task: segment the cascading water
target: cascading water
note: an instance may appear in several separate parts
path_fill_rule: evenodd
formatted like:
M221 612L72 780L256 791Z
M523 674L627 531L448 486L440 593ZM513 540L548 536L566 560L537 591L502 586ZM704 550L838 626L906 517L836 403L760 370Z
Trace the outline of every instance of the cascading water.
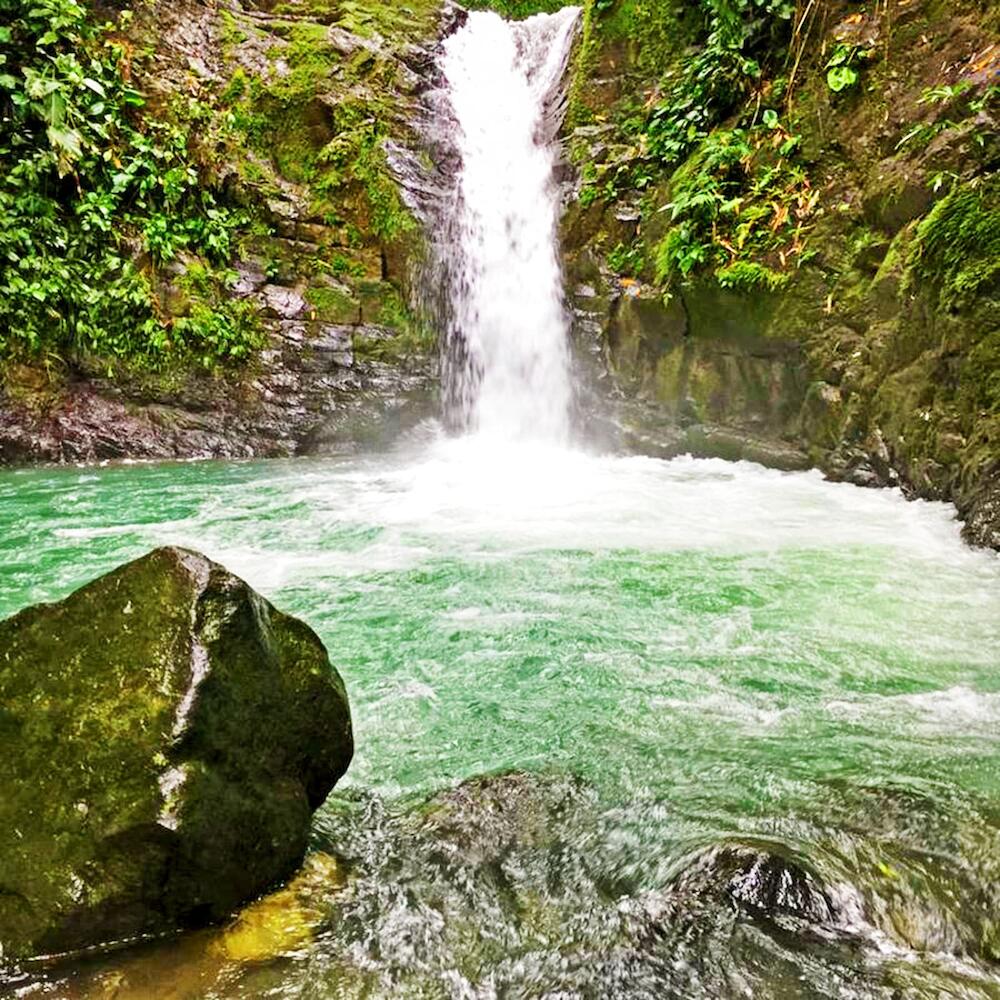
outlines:
M512 24L491 13L471 13L466 25L446 42L442 66L459 132L456 138L461 165L447 227L448 318L446 379L451 421L469 430L507 441L536 440L560 444L568 437L571 394L567 342L567 324L557 250L558 195L554 178L556 155L555 137L564 107L563 79L579 16L579 8L570 8Z

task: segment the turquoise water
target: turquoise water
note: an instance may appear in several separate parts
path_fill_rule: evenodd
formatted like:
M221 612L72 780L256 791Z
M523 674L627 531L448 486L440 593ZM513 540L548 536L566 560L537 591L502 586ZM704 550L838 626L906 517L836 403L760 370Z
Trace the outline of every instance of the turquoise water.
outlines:
M359 862L358 899L381 935L377 949L343 920L315 945L281 964L213 973L189 988L163 983L154 996L645 996L638 981L601 993L600 981L557 986L558 975L504 962L527 946L515 934L502 961L471 963L440 945L402 947L395 910L379 902L387 879L403 886L416 924L445 907L421 874L385 876L359 860L378 850L401 853L403 817L414 801L485 773L570 775L587 789L587 821L566 821L567 842L604 870L592 880L593 901L556 887L547 895L555 910L624 912L622 901L661 891L698 851L729 843L768 844L792 852L829 884L850 890L856 951L845 966L835 953L807 959L783 938L781 959L750 960L728 944L722 977L679 982L676 971L649 971L649 996L1000 996L1000 560L964 548L950 508L827 483L814 474L782 474L742 463L597 457L564 451L498 450L482 441L440 441L431 432L396 453L334 460L19 471L0 475L0 617L30 603L61 598L83 582L159 544L185 544L210 554L253 584L276 605L307 620L322 637L347 684L355 720L358 753L346 778L317 818L315 845ZM90 995L90 967L20 981L24 995ZM595 916L580 948L592 957L606 947ZM841 967L869 970L848 988ZM614 876L613 902L593 887Z

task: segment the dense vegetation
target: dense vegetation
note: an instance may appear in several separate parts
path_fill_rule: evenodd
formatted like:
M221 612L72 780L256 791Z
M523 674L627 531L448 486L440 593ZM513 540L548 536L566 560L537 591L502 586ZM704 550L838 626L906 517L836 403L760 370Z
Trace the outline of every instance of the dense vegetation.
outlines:
M384 143L391 130L391 82L380 59L364 53L345 58L326 37L326 24L339 23L359 36L412 36L429 29L434 4L422 1L404 9L381 3L332 5L326 0L278 4L264 51L290 67L286 76L244 70L235 54L256 40L251 22L222 14L222 36L232 55L231 74L208 103L190 96L153 112L134 83L127 11L118 24L98 24L84 0L0 1L0 355L120 358L156 367L175 361L213 366L246 359L263 339L253 308L227 294L234 261L261 224L247 207L280 194L267 167L307 191L314 216L343 229L349 245L396 240L413 228L385 162ZM724 287L747 291L778 288L816 253L809 237L824 207L803 133L813 109L803 88L807 67L839 101L850 102L881 55L871 37L816 50L817 11L828 5L785 0L699 0L694 4L641 0L585 0L583 36L573 73L571 123L612 126L617 155L593 160L586 142L574 149L583 175L582 205L631 201L641 214L639 236L602 246L607 264L622 276L642 277L668 290L706 270ZM928 120L914 122L899 141L904 152L926 144L975 115L996 93L976 95L940 88L927 94ZM641 86L609 108L586 92L607 47L621 47ZM242 194L239 207L222 195L203 145L195 151L191 135L205 132L238 175ZM356 311L359 293L318 288L309 299L331 318ZM315 263L349 286L364 279L355 257L338 249ZM473 0L508 17L559 8L562 0ZM317 142L315 97L334 85L346 91L330 108L333 128ZM181 316L164 308L160 276L166 270L182 285L186 306ZM950 187L956 178L944 171L933 178L937 188ZM406 312L398 298L391 311Z
M599 125L613 153L594 159L594 146L584 139L574 151L584 181L581 204L630 202L640 216L639 235L631 241L603 245L606 263L622 277L642 277L668 291L701 272L712 273L722 287L748 291L781 288L798 268L817 257L812 237L820 218L834 207L823 202L819 174L830 171L817 161L817 121L830 103L833 114L852 115L868 91L876 93L898 75L885 60L894 26L888 5L785 2L781 0L702 0L695 5L622 0L588 5L583 74L592 76L600 55L619 45L638 86L609 107L603 98L589 99L584 86L575 87L574 123ZM896 148L905 155L969 128L978 115L997 107L1000 86L977 90L964 83L927 88ZM944 194L961 179L954 170L940 169L927 179L936 197ZM824 33L837 18L857 31L832 38ZM966 177L967 199L990 195L975 179Z
M130 49L112 24L97 25L81 0L0 0L0 291L0 354L59 355L83 350L106 358L130 358L158 366L171 358L189 358L209 365L245 358L257 342L258 330L248 306L220 295L237 237L251 222L245 212L226 205L202 180L188 148L187 132L145 112L145 98L130 84ZM189 283L193 305L188 315L175 322L162 314L150 279L157 268L184 255L201 259Z

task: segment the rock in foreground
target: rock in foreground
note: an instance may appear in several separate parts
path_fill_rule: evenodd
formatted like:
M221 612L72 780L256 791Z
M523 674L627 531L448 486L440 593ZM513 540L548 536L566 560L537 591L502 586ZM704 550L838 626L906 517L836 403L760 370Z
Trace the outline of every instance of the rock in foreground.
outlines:
M7 958L58 952L217 919L292 872L303 857L312 813L348 767L354 749L345 689L317 635L304 624L277 611L244 582L196 552L164 547L97 580L57 604L32 607L0 623L0 956Z

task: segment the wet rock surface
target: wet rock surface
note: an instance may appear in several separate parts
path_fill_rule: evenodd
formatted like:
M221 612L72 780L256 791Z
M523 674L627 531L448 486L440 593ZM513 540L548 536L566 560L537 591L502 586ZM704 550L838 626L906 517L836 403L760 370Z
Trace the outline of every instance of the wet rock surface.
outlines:
M139 998L147 984L175 984L179 996L216 987L225 995L313 995L322 997L479 996L627 997L642 1000L830 999L893 1000L905 996L984 997L989 982L979 963L993 961L976 914L990 907L966 871L995 840L995 831L947 814L919 796L887 787L843 798L825 848L814 843L807 858L780 841L725 839L671 859L655 846L656 806L609 807L588 783L569 775L514 772L475 778L422 800L392 803L356 789L332 797L316 816L310 861L289 888L252 906L230 927L208 939L189 937L106 971L100 962L65 981L53 970L47 983L99 984L96 994L112 982L122 998ZM881 831L860 829L873 808L885 820ZM238 972L231 963L247 955L252 963ZM927 843L922 854L915 847L921 833Z
M311 816L349 764L354 748L345 689L320 640L306 625L277 611L244 582L196 552L166 547L114 571L56 604L31 607L0 624L0 729L4 750L0 763L0 941L5 959L60 952L216 920L294 871L304 855Z
M408 429L433 410L437 396L436 358L412 357L391 365L357 359L354 343L385 336L384 328L348 328L298 321L278 321L251 377L242 380L192 374L176 386L164 388L80 374L63 384L52 404L41 408L0 394L0 464L88 462L132 458L150 459L279 457L351 450L359 445L357 428L386 426L386 439L394 428ZM379 435L370 430L363 443Z
M833 15L823 47L862 42L884 48L885 81L854 101L839 103L824 80L826 57L817 60L815 81L803 84L800 106L813 105L809 113L792 117L822 209L810 228L808 257L791 267L783 254L767 261L781 272L774 288L723 289L711 273L693 272L667 289L656 278L655 254L670 228L672 202L698 155L650 182L651 159L620 124L632 112L623 96L645 89L653 102L659 97L641 47L604 40L592 60L606 79L590 81L589 108L601 112L602 125L580 124L564 136L582 170L566 179L567 210L562 233L578 349L593 373L589 391L612 407L617 440L624 446L666 457L683 450L699 456L750 459L781 468L816 467L832 479L866 487L900 487L908 497L953 502L966 525L966 539L996 549L1000 540L996 480L998 440L995 376L998 303L996 280L983 256L997 226L997 107L986 82L996 77L996 22L982 11L918 1L900 5L890 33L876 16ZM949 282L958 273L975 278L976 294L964 294ZM617 181L632 170L643 179L643 189ZM958 99L963 93L981 98L968 108ZM757 116L748 104L741 124Z
M191 134L206 178L227 202L252 207L258 229L233 258L223 294L247 305L259 325L262 345L246 362L208 372L189 358L170 361L166 370L136 371L79 351L53 363L5 364L0 372L0 464L87 462L118 459L251 458L353 450L360 440L366 447L422 420L437 399L437 361L434 339L419 328L411 303L422 237L382 188L381 205L393 204L393 224L375 225L369 191L355 179L336 188L335 206L322 197L300 162L314 159L334 136L337 115L354 115L356 106L379 110L387 144L403 159L416 157L410 119L420 111L416 95L430 86L434 76L433 47L457 15L450 7L391 40L371 31L349 11L304 12L285 17L268 5L157 2L142 6L127 29L131 47L143 53L134 64L135 83L156 107L190 102L214 117ZM153 268L145 257L135 263L147 273L161 313L168 324L191 315L192 276L204 272L204 262L182 254ZM218 141L219 117L233 113L223 95L230 83L253 80L263 96L245 110L267 121L273 148L227 147ZM310 33L312 68L322 63L309 113L266 96L297 68L287 35L293 30ZM380 183L391 186L392 156ZM326 21L344 19L365 35Z
M726 329L720 329L712 317L706 321L681 296L665 304L652 288L635 284L621 285L604 275L586 250L570 264L590 280L576 285L571 298L580 423L609 446L666 459L689 453L698 457L751 461L787 471L804 470L813 465L800 429L808 388L807 363L800 346L795 341L771 339L745 322L745 312L738 301L721 297L731 315Z
M953 897L977 901L982 891L946 878L927 892L919 888L919 874L931 852L882 880L898 882L896 898L884 896L885 884L867 884L874 857L886 846L855 827L873 800L844 802L843 832L834 852L821 855L825 873L784 843L725 839L667 863L639 831L652 832L655 805L637 813L607 807L589 784L569 775L512 773L473 779L398 813L375 797L335 798L319 817L315 844L338 844L352 870L350 892L338 897L330 925L337 951L354 957L336 963L336 979L350 995L417 995L443 982L474 997L484 988L519 995L649 998L825 998L843 996L880 1000L906 995L912 983L910 947L942 955L941 978L934 979L923 965L921 989L963 990L960 976L953 980L946 966L952 955L977 954L978 926L947 911ZM871 793L885 807L887 840L909 839L920 826L953 837L952 822L926 813L927 803L886 792ZM892 929L905 912L911 928L908 940ZM838 850L855 860L847 869L838 868ZM355 932L363 926L366 944L357 949Z

